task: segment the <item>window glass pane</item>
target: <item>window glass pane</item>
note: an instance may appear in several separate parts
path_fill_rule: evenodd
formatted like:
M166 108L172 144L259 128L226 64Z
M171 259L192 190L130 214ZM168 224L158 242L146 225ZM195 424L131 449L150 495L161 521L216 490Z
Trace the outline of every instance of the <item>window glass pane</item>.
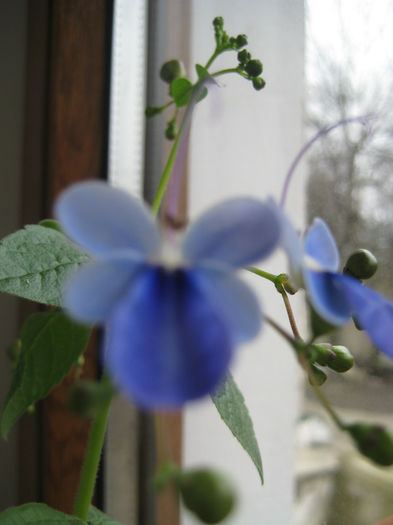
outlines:
M368 117L366 124L357 122L339 127L316 142L308 155L307 218L309 225L315 216L322 217L328 224L336 240L341 256L341 271L349 255L359 248L370 249L380 262L377 273L364 284L393 300L392 257L393 180L391 174L393 166L392 143L392 66L393 52L391 27L393 20L393 5L388 1L370 2L366 0L322 3L310 0L307 5L306 71L307 87L306 117L309 136L338 121L359 116ZM298 425L297 442L297 503L296 524L329 525L370 525L393 514L393 501L391 497L393 474L391 469L376 467L358 453L347 435L337 429L320 406L310 386L305 384L303 413ZM323 340L348 347L355 357L355 365L348 373L340 374L330 370L322 390L344 421L363 421L392 426L393 421L390 398L393 376L393 362L371 344L364 331L359 331L351 320L345 327Z

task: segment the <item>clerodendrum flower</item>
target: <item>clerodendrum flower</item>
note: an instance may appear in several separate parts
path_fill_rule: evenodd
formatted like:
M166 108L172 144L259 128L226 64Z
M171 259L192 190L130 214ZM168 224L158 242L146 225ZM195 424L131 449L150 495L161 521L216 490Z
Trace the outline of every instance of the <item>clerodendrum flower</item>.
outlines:
M84 322L105 324L105 363L118 386L140 404L147 407L175 407L213 391L228 369L236 344L254 337L261 327L261 311L254 293L234 274L235 270L269 255L279 242L281 222L275 206L250 198L235 198L222 203L206 212L192 225L179 244L174 246L170 236L162 236L148 209L140 202L125 192L100 182L84 182L71 187L63 193L57 203L56 213L66 233L94 257L93 262L83 266L70 280L64 292L64 305L74 317Z
M299 280L299 274L301 273L311 304L320 316L333 325L344 325L353 315L376 346L393 359L393 304L389 301L356 279L343 274L339 273L340 262L338 249L334 239L326 223L320 218L315 219L307 233L302 248L299 238L287 218L283 216L283 241L290 260L295 280Z

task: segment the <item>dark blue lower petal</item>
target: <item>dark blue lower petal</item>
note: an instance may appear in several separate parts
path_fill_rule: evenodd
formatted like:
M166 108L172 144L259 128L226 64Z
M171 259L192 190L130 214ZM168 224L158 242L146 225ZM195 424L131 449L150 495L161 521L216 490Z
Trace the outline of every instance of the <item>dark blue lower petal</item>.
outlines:
M340 286L340 283L336 281L337 274L333 274L328 272L315 272L307 269L304 274L307 289L310 301L314 308L321 317L330 323L336 325L340 325L344 324L349 320L351 313L350 305Z
M336 277L351 307L352 312L362 327L367 333L374 345L393 359L393 303L387 300L377 293L354 279L344 275L336 276Z
M192 271L178 270L169 272L159 267L150 267L136 278L125 299L116 309L108 325L106 348L106 362L115 380L121 388L138 403L149 408L167 408L180 406L186 401L198 398L212 391L226 373L232 354L232 343L226 324L205 297L195 281Z

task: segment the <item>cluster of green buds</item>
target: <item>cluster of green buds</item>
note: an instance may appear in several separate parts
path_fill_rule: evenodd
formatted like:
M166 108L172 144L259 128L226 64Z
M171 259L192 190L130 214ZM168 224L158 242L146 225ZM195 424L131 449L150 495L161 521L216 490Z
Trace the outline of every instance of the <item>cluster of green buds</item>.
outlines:
M261 75L263 68L261 60L251 58L250 52L243 48L249 43L246 35L229 36L224 29L224 19L219 16L213 19L216 48L204 67L197 63L195 67L198 79L194 84L186 76L186 72L183 63L175 58L164 63L160 70L160 79L169 85L169 102L161 106L147 106L145 113L148 118L156 116L172 105L175 109L173 115L167 123L165 131L165 135L168 140L174 140L178 134L177 117L178 119L178 109L188 105L193 94L198 102L207 95L207 89L205 85L206 79L211 79L229 73L235 73L252 82L253 88L259 91L266 85ZM209 68L217 57L227 51L237 51L237 66L210 73Z
M264 79L260 76L263 70L262 62L258 59L253 59L250 52L246 49L239 50L249 43L245 34L240 34L235 37L229 37L223 28L224 21L222 17L216 17L213 21L213 25L215 30L216 48L216 53L218 54L228 50L238 50L237 59L238 59L237 72L252 82L254 89L261 90L265 85Z
M175 488L179 495L184 506L204 523L213 524L220 523L230 514L234 507L236 500L234 489L230 483L224 475L214 470L206 468L196 468L183 471L170 462L165 462L156 475L155 485L157 490L160 491L171 485Z
M341 345L332 345L329 343L314 343L308 347L306 354L310 369L309 380L311 384L315 383L320 386L326 381L328 375L319 367L326 367L338 373L344 373L350 370L354 364L354 357L346 347Z
M250 52L245 49L241 51L237 55L239 63L238 67L247 74L252 82L254 89L258 91L265 87L265 80L260 76L263 70L263 66L262 62L258 59L252 59Z
M246 34L240 34L235 37L229 37L227 33L224 29L224 19L220 16L216 16L213 21L213 25L215 33L216 49L217 54L230 50L238 50L248 44L248 40Z

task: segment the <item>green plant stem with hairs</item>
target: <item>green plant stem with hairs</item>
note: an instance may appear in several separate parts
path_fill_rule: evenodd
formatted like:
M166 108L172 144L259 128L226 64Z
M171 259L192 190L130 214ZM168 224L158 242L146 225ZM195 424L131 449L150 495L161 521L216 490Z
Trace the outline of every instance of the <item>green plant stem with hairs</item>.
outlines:
M268 317L267 320L272 327L295 349L298 361L309 377L313 389L321 404L336 425L341 430L346 430L346 425L337 414L324 394L317 382L309 362L305 356L304 352L308 345L301 337L296 323L294 314L287 294L283 286L283 284L288 277L284 274L275 275L264 271L255 267L249 267L247 270L273 283L282 297L287 315L293 335L293 337L277 324L275 321Z

